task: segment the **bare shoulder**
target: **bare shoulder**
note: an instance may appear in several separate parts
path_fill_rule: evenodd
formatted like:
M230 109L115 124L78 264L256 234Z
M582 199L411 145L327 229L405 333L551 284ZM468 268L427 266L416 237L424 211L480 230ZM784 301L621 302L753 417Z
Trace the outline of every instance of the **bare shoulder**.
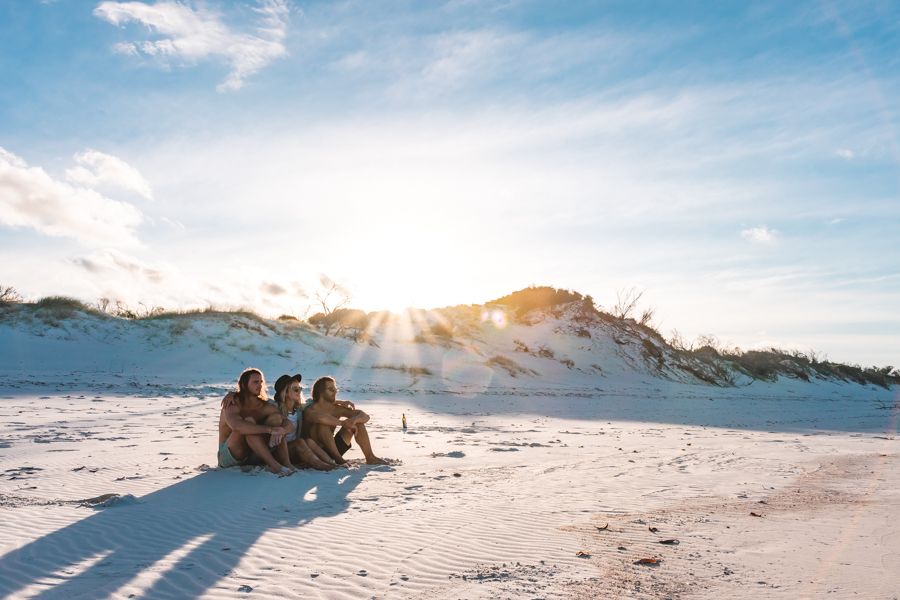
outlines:
M241 406L239 400L234 400L230 401L222 400L221 411L222 415L235 414L240 415Z
M304 416L311 415L317 415L322 413L322 403L315 402L305 407L303 411Z
M319 403L315 403L309 406L304 412L304 419L313 422L322 417L332 417L337 416L335 413L332 405L326 402Z
M240 405L238 393L232 391L227 393L221 402L221 406L223 409L230 406L238 406Z

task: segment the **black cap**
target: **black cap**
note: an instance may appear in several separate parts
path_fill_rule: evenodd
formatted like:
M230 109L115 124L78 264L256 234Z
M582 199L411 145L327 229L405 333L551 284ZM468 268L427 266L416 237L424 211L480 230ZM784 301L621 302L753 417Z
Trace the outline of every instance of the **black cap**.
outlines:
M286 374L279 377L276 381L274 385L276 393L279 393L291 383L289 382L296 380L298 383L302 381L302 375L298 373L294 375L288 375Z

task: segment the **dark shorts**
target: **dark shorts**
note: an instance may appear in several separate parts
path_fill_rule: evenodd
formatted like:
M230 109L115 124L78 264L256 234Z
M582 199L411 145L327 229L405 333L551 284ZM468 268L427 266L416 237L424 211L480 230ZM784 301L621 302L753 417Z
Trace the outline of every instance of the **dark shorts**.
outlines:
M341 430L339 429L334 438L337 450L342 457L352 446L352 443L347 443L343 438L341 434Z

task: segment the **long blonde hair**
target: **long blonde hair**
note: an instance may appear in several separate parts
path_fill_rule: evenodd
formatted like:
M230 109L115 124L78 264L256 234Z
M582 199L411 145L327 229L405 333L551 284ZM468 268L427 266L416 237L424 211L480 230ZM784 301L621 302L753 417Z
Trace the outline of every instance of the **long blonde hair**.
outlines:
M300 386L300 382L292 378L288 385L287 385L280 391L276 391L274 398L274 400L279 410L283 416L286 416L290 413L288 413L285 401L285 397L289 387L295 382ZM302 386L301 385L300 398L295 405L295 411L297 407L302 407L305 401L302 390Z

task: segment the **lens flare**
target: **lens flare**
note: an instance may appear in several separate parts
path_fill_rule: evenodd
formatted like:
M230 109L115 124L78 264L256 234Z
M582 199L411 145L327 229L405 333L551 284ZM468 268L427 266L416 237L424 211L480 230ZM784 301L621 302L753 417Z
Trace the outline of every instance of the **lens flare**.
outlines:
M486 322L490 322L498 329L502 329L506 327L508 323L508 319L505 311L498 309L486 310L482 312L481 319L482 323Z

